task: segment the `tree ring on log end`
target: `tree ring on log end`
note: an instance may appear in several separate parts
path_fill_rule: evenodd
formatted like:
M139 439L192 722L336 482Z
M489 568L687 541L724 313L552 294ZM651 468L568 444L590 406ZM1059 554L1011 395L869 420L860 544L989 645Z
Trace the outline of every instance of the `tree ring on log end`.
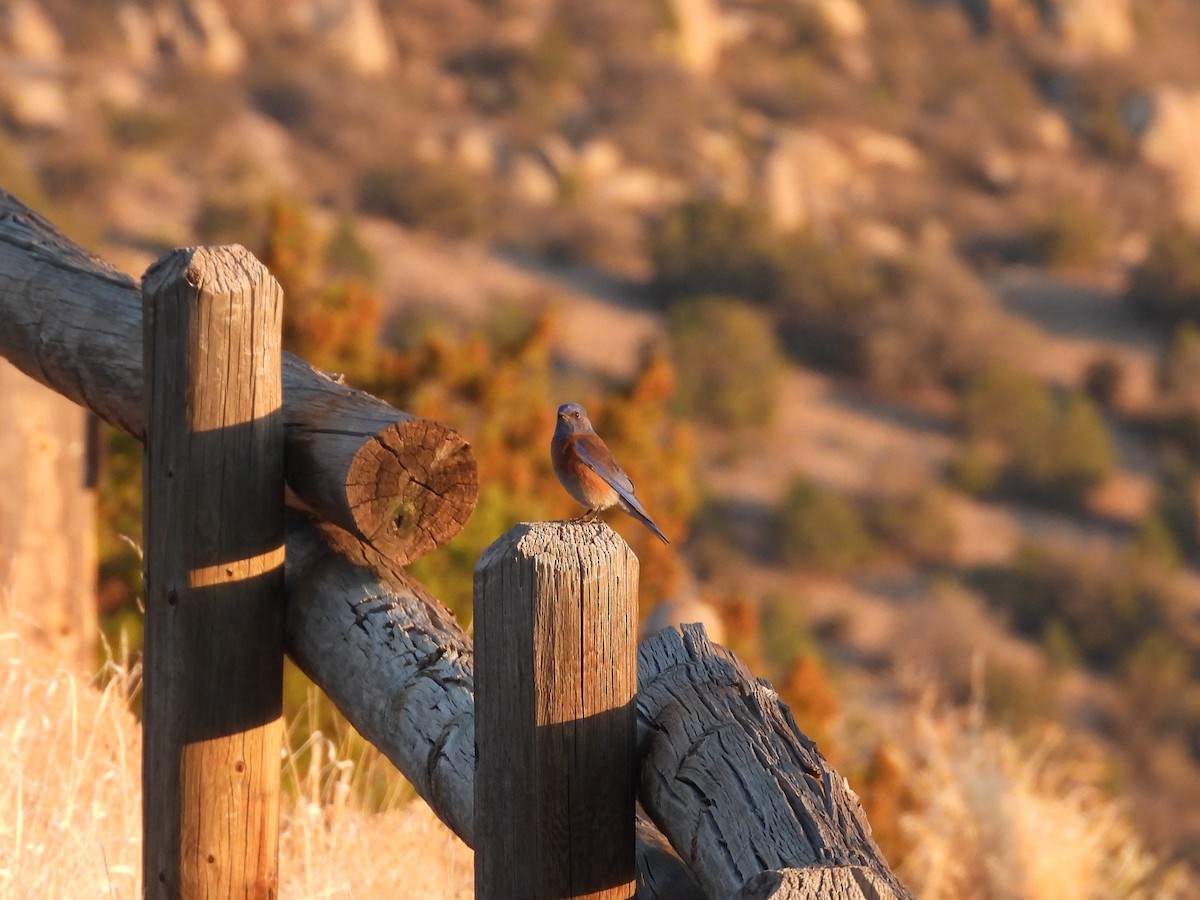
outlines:
M479 474L468 443L457 432L431 420L416 418L397 421L380 431L362 445L351 462L346 481L347 498L355 526L365 540L392 561L403 566L459 534L476 506Z

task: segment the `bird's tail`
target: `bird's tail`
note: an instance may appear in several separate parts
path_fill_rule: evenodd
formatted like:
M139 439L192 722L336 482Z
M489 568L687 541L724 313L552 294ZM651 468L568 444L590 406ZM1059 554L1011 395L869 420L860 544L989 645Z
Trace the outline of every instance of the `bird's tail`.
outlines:
M650 517L635 497L622 495L623 507L626 512L646 526L650 530L661 540L666 544L671 544L668 539L657 525Z

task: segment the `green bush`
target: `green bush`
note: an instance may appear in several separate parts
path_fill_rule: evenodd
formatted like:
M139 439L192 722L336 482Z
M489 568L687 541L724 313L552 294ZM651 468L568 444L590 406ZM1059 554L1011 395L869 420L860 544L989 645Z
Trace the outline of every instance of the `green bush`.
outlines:
M1189 322L1184 322L1175 329L1170 344L1159 366L1158 381L1162 403L1171 413L1195 416L1200 416L1200 328Z
M1143 520L1134 537L1134 550L1143 565L1169 571L1177 569L1181 562L1181 554L1174 533L1162 516L1155 513Z
M408 227L428 229L451 237L477 236L484 231L488 221L488 203L486 185L471 172L455 164L410 162L368 169L360 178L358 188L358 204L361 211L391 218Z
M1176 462L1168 465L1160 475L1153 504L1152 517L1160 521L1169 533L1175 546L1182 555L1190 556L1196 553L1200 536L1200 524L1197 513L1194 476L1187 466Z
M1105 355L1097 358L1088 365L1085 375L1084 390L1096 403L1105 408L1113 408L1120 398L1125 376L1124 368L1120 360L1113 356Z
M1102 261L1106 247L1105 217L1079 201L1063 200L1054 204L1045 216L1034 225L1030 239L1030 244L1036 261L1041 265L1057 268L1094 265Z
M968 441L962 443L949 462L946 477L951 485L973 496L981 497L990 495L999 488L1004 472L1004 461L1001 449L993 445Z
M844 571L870 558L875 548L861 514L852 502L804 477L799 477L790 485L776 511L776 546L779 557L788 564L825 570Z
M782 363L773 329L766 315L742 302L730 298L709 297L677 305L671 312L669 322L672 356L676 371L678 402L685 412L720 427L738 431L771 423L776 412L782 369Z
M1112 438L1095 404L1082 393L1070 393L1059 407L1048 438L1052 449L1046 470L1032 472L1036 485L1053 497L1057 497L1068 503L1078 502L1086 492L1112 475L1117 465L1117 454Z
M1040 546L1028 542L1020 547L1010 566L975 572L971 581L995 605L1010 614L1014 629L1051 647L1064 659L1076 652L1085 663L1100 669L1110 670L1129 657L1145 638L1164 629L1171 600L1160 572L1140 564L1136 553L1127 548L1114 553L1112 547L1091 547L1080 549Z
M1126 299L1134 308L1148 318L1167 324L1174 324L1182 320L1200 321L1200 236L1186 226L1177 223L1167 228L1153 240L1146 258L1131 273Z
M1028 374L1008 367L992 366L968 384L963 396L961 413L966 442L951 470L958 486L982 493L1004 491L1055 505L1078 507L1088 491L1113 473L1117 460L1113 440L1094 402L1081 393L1056 394Z
M933 485L927 485L910 493L876 500L869 510L868 520L871 530L881 542L919 563L941 565L953 562L958 535L949 493L943 489Z
M123 149L160 149L165 147L177 133L178 126L172 115L152 110L139 108L130 111L111 114L109 122L109 129L114 142Z
M960 413L963 430L971 441L991 441L1008 448L1037 443L1049 427L1053 417L1053 404L1049 393L1035 377L1026 372L1007 366L998 365L990 367L968 383L962 395Z
M778 287L770 302L779 316L783 340L789 351L807 362L860 376L867 374L865 343L872 326L870 315L885 299L885 287L879 267L851 242L829 241L808 232L799 232L782 239L775 253L779 261L775 281Z
M1177 325L1171 341L1160 362L1158 376L1159 392L1155 425L1164 439L1194 464L1200 460L1200 328L1189 320Z
M694 196L653 222L648 233L647 248L654 270L654 289L665 302L706 295L724 295L765 303L775 292L778 275L777 253L766 214L759 209L730 203L717 197Z
M193 224L198 240L207 244L221 244L240 243L248 247L256 247L264 244L267 227L268 211L262 202L232 195L208 197L202 202Z
M859 344L862 374L875 386L894 391L944 386L958 387L996 362L1019 360L1024 349L1022 328L1001 313L989 290L968 267L944 252L924 252L876 265L852 256L841 264L859 283L853 291L842 291L843 298L856 298L859 311L848 321Z
M904 389L960 384L1003 353L1020 353L1019 336L1001 315L989 292L971 271L944 253L922 253L901 261L880 261L859 247L851 237L801 232L774 234L762 209L697 195L662 216L650 227L646 248L654 267L654 286L667 305L689 297L724 295L763 305L773 316L785 351L807 363L864 378L881 388Z
M378 273L378 263L373 253L363 240L353 218L349 216L343 216L338 221L328 239L325 249L325 260L328 271L332 274L340 277L357 279L369 284L375 283Z

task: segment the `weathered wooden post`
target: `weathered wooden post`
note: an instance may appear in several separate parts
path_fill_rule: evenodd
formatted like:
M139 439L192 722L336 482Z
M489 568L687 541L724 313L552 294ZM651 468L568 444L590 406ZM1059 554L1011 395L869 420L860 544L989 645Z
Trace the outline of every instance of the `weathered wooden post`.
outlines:
M283 434L280 369L281 289L244 247L175 250L151 266L144 279L146 600L143 783L145 896L155 898L272 898L276 896L283 645Z
M474 596L476 647L476 771L475 790L476 896L480 900L557 900L561 898L631 899L636 889L634 842L634 763L638 560L623 540L602 523L548 522L514 526L487 549L476 566Z

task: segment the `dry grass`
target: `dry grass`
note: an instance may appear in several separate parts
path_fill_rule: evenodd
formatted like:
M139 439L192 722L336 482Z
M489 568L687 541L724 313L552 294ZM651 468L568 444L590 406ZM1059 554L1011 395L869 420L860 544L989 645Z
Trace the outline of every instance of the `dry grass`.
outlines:
M375 749L338 727L335 738L314 730L284 756L284 780L297 788L283 806L280 841L280 896L284 898L365 898L397 896L432 898L436 900L471 900L474 895L473 853L439 821L425 803L413 800L412 790ZM310 708L300 721L315 721L316 694L310 694ZM381 807L383 811L369 814L365 809Z
M138 898L141 894L140 728L125 702L139 686L139 671L111 663L94 680L62 669L31 651L0 621L0 851L0 898ZM371 815L366 808L393 803L403 792L403 781L393 772L384 777L378 757L351 750L345 735L331 739L317 732L284 756L285 780L292 788L283 797L280 843L280 896L288 898L355 898L398 896L456 900L473 897L473 860L471 852L438 821L423 803L412 802ZM391 783L381 792L381 778Z
M126 706L125 692L135 681L135 675L113 666L107 684L98 690L77 674L67 672L30 653L18 636L0 627L0 794L0 898L140 897L140 730Z
M1058 731L1026 743L979 724L977 717L920 709L904 731L905 782L919 805L898 823L907 852L899 872L922 899L1023 898L1035 899L1183 897L1189 887L1143 848L1122 808L1103 791L1104 768L1070 748ZM30 652L14 634L0 629L0 898L135 898L140 896L140 730L125 701L138 687L137 670L112 664L90 682ZM285 794L280 842L281 897L292 898L357 898L395 896L464 900L473 896L472 854L419 801L394 806L405 790L396 775L382 771L386 764L341 734L331 738L317 731L284 755Z
M1182 869L1169 869L1145 849L1124 809L1103 787L1107 769L1096 756L1068 744L1062 731L1053 727L1028 740L1018 741L1003 731L982 725L979 713L936 713L924 707L910 721L907 755L908 783L918 807L900 822L904 845L910 848L899 867L901 877L924 900L1008 900L1065 900L1179 898L1195 894Z

